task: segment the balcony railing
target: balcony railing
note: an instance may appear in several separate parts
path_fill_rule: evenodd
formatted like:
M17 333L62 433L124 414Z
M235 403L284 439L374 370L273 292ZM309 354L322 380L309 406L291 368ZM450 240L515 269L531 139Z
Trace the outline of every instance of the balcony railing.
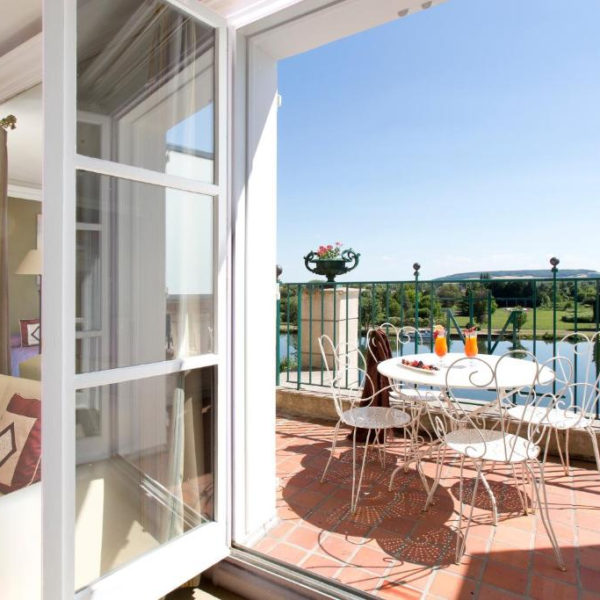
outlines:
M328 331L336 344L341 339L364 347L368 328L387 322L399 327L414 326L421 334L398 349L398 353L433 352L433 328L438 323L444 324L449 334L450 351L459 352L463 350L462 328L471 322L479 327L479 349L481 353L500 354L509 350L524 349L531 352L542 362L558 354L569 355L568 342L560 342L568 333L579 332L591 336L600 330L600 278L560 278L555 265L547 278L486 278L462 280L446 279L420 280L417 268L414 279L402 281L363 281L336 283L281 283L278 303L276 383L296 386L328 386L323 365L314 352L317 337ZM595 380L600 372L600 349L597 342L590 350L587 364L581 364L586 359L571 350L577 380ZM326 295L330 310L325 306ZM356 318L351 322L353 309ZM339 324L331 329L331 322Z

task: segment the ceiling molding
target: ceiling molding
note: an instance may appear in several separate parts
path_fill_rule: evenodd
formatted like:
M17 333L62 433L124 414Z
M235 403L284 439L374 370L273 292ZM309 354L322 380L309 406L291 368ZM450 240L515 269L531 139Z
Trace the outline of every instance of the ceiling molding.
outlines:
M266 17L272 14L288 8L293 5L298 4L301 0L262 0L233 12L227 18L234 28L240 28L258 20Z
M13 198L17 198L42 202L42 189L38 187L31 185L20 183L12 183L8 182L7 188L7 196Z
M242 34L248 37L271 57L279 60L305 52L335 41L432 7L447 0L376 0L304 0L306 1L278 14L252 24L242 30ZM297 13L302 8L309 9L304 13Z
M11 51L0 57L0 103L5 102L22 92L42 82L42 33L39 33Z

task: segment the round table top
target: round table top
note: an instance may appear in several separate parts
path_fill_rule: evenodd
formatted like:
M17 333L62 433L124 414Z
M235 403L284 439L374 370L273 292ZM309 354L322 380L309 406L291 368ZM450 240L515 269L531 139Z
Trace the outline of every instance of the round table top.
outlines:
M448 367L456 361L462 359L454 368L451 374L451 386L456 388L473 389L482 387L504 389L518 388L531 385L534 380L537 368L533 362L505 356L497 370L495 382L492 377L492 372L501 357L496 355L479 354L470 364L463 353L448 353L443 359L441 368L437 371L422 371L402 365L402 360L420 360L427 364L438 366L439 358L433 353L416 354L400 356L380 362L377 368L379 372L391 380L408 383L442 388L446 387ZM549 367L543 367L538 382L543 385L550 383L554 380L555 374ZM485 368L481 361L489 365L490 369Z

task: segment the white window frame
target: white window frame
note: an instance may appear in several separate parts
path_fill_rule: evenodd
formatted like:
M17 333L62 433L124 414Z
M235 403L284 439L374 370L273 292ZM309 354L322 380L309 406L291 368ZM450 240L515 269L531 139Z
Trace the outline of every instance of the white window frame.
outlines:
M171 5L216 29L216 110L215 154L218 161L217 184L206 184L108 161L76 155L76 0L44 0L44 208L43 212L44 242L44 284L43 305L45 349L42 360L43 432L42 476L42 544L43 600L61 600L74 597L75 535L75 390L215 365L218 369L215 464L216 490L215 520L165 544L99 579L77 593L76 598L112 599L123 598L158 598L229 554L228 522L230 477L227 463L229 439L226 425L230 411L229 368L229 287L227 283L230 269L228 187L228 117L228 34L225 20L193 0L165 0ZM130 180L214 196L219 207L215 249L218 308L215 314L217 351L212 354L91 373L75 374L75 270L76 202L75 173L79 169Z

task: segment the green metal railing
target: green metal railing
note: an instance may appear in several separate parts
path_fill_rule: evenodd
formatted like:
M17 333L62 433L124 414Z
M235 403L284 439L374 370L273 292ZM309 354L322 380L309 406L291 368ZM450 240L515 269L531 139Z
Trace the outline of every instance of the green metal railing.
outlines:
M549 277L491 279L487 278L458 280L452 279L420 280L419 275L420 265L414 263L414 279L399 281L360 281L329 284L324 282L294 283L279 283L280 297L277 308L277 349L276 384L291 384L299 389L304 385L329 385L324 379L324 368L318 354L317 337L329 331L335 345L341 338L352 344L363 345L368 328L388 321L398 327L413 326L419 330L422 342L420 346L416 335L410 351L433 351L433 327L438 323L444 324L448 332L450 345L460 345L463 341L462 329L469 323L477 324L480 331L479 341L480 352L490 354L504 352L508 349L526 348L542 361L556 355L560 340L570 332L592 335L600 330L600 278L560 278L554 259ZM594 374L600 373L600 349L593 353L595 362ZM358 318L348 319L353 309ZM578 356L574 356L574 364L577 371ZM339 323L332 330L330 322ZM324 302L329 294L332 301ZM338 310L343 312L338 320Z

